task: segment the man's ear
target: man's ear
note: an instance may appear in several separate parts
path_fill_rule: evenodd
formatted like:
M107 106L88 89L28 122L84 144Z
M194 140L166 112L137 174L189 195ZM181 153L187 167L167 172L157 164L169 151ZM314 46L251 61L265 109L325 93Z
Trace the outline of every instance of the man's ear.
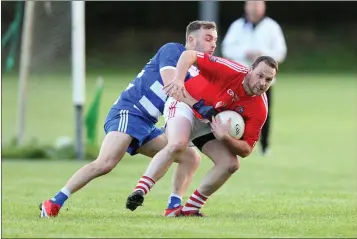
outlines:
M195 38L191 35L189 35L187 39L188 43L193 44L195 40Z

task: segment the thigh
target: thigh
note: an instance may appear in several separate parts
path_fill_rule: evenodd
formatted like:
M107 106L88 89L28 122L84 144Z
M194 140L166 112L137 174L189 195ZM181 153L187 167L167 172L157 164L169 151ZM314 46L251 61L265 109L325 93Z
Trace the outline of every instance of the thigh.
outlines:
M193 131L191 135L191 140L193 140L205 135L210 134L212 133L211 129L210 124L203 121L197 118L194 118L193 122Z
M104 139L101 146L100 150L99 155L96 161L102 161L109 162L115 165L121 160L127 150L133 139L131 136L121 132L115 131L117 132L113 131L107 134Z
M172 98L169 98L165 105L164 112L164 116L166 127L166 135L168 138L168 143L181 141L183 143L188 143L193 127L194 119L195 117L192 108L186 104L178 101Z
M164 111L163 115L165 120L165 124L166 124L173 119L178 118L183 118L187 119L190 123L193 128L194 121L193 121L195 117L192 108L186 104L182 102L178 101L173 98L169 97L165 104Z
M140 147L137 152L146 156L152 158L161 150L166 146L168 141L166 135L162 134L154 138ZM194 162L196 158L200 157L198 152L192 147L188 147L180 156L180 157L174 159L174 162L179 163L180 163L187 160Z
M191 136L192 143L201 151L202 151L202 147L208 142L212 140L216 139L214 135L211 130L209 123L202 122L202 121L196 118L195 120L195 124L193 132Z
M167 138L165 134L161 133L162 134L158 135L157 136L152 138L142 145L137 151L139 153L151 158L153 157L161 150L167 145Z
M192 142L195 147L197 147L202 153L202 149L204 145L208 142L216 139L213 133L210 133L203 135L193 139Z
M232 153L224 143L216 139L212 140L211 140L205 144L202 148L202 152L206 155L213 161L215 165L229 165L234 164L238 161L239 164L239 160L237 156Z

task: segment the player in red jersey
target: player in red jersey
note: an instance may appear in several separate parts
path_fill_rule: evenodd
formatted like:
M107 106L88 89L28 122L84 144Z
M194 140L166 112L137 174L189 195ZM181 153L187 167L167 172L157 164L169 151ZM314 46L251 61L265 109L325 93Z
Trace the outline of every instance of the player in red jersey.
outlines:
M234 172L238 170L240 164L237 156L246 157L251 153L259 137L261 129L267 117L267 101L265 93L269 88L277 74L278 66L273 58L266 56L258 57L250 69L234 62L217 57L211 57L203 53L192 51L185 51L181 56L177 66L175 79L164 88L171 97L166 103L165 115L167 127L168 144L177 145L177 155L184 150L191 138L194 144L216 164L206 175L199 187L191 196L184 207L180 206L176 208L166 209L165 216L198 216L202 215L199 211L209 197L225 183ZM229 123L221 124L214 116L210 125L194 116L200 116L192 109L198 109L202 104L215 106L217 112L225 110L235 110L243 116L246 126L243 138L239 140L232 138L229 134ZM146 177L156 181L161 178L171 164L173 159L168 158L164 148L152 160L146 172L128 199L139 199L143 201L143 193L140 189ZM196 61L201 76L188 81L184 84L185 73ZM184 102L177 101L173 98L179 99ZM185 86L188 93L185 93ZM196 99L201 99L198 103Z

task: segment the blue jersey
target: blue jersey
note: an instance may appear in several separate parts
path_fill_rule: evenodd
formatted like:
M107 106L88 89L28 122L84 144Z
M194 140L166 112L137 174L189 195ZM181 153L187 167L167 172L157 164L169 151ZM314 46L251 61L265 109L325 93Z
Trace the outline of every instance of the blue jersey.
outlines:
M151 122L156 123L163 112L165 103L168 97L163 90L163 81L160 72L166 69L175 69L180 56L186 49L182 44L176 43L167 43L161 47L151 60L147 63L143 69L129 85L125 91L121 94L119 98L114 104L112 108L117 109L126 109L138 115L147 119ZM192 73L188 73L186 79L190 78Z

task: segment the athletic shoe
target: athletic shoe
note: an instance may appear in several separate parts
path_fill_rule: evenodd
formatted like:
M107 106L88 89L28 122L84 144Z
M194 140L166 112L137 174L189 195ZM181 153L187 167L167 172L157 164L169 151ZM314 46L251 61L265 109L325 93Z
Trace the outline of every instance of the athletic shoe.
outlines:
M183 207L182 205L179 206L174 208L168 209L165 210L164 216L167 217L176 217L180 216L181 212L181 211Z
M193 211L183 211L181 210L180 216L183 217L181 216L186 217L205 217L205 214L201 213L197 210Z
M58 204L56 204L50 200L45 200L44 202L39 205L39 207L41 211L40 216L41 218L48 217L56 217L59 213L61 206Z
M134 211L138 206L142 206L144 200L144 196L142 191L140 190L136 190L131 193L127 199L126 206L126 208L132 210L130 211Z

